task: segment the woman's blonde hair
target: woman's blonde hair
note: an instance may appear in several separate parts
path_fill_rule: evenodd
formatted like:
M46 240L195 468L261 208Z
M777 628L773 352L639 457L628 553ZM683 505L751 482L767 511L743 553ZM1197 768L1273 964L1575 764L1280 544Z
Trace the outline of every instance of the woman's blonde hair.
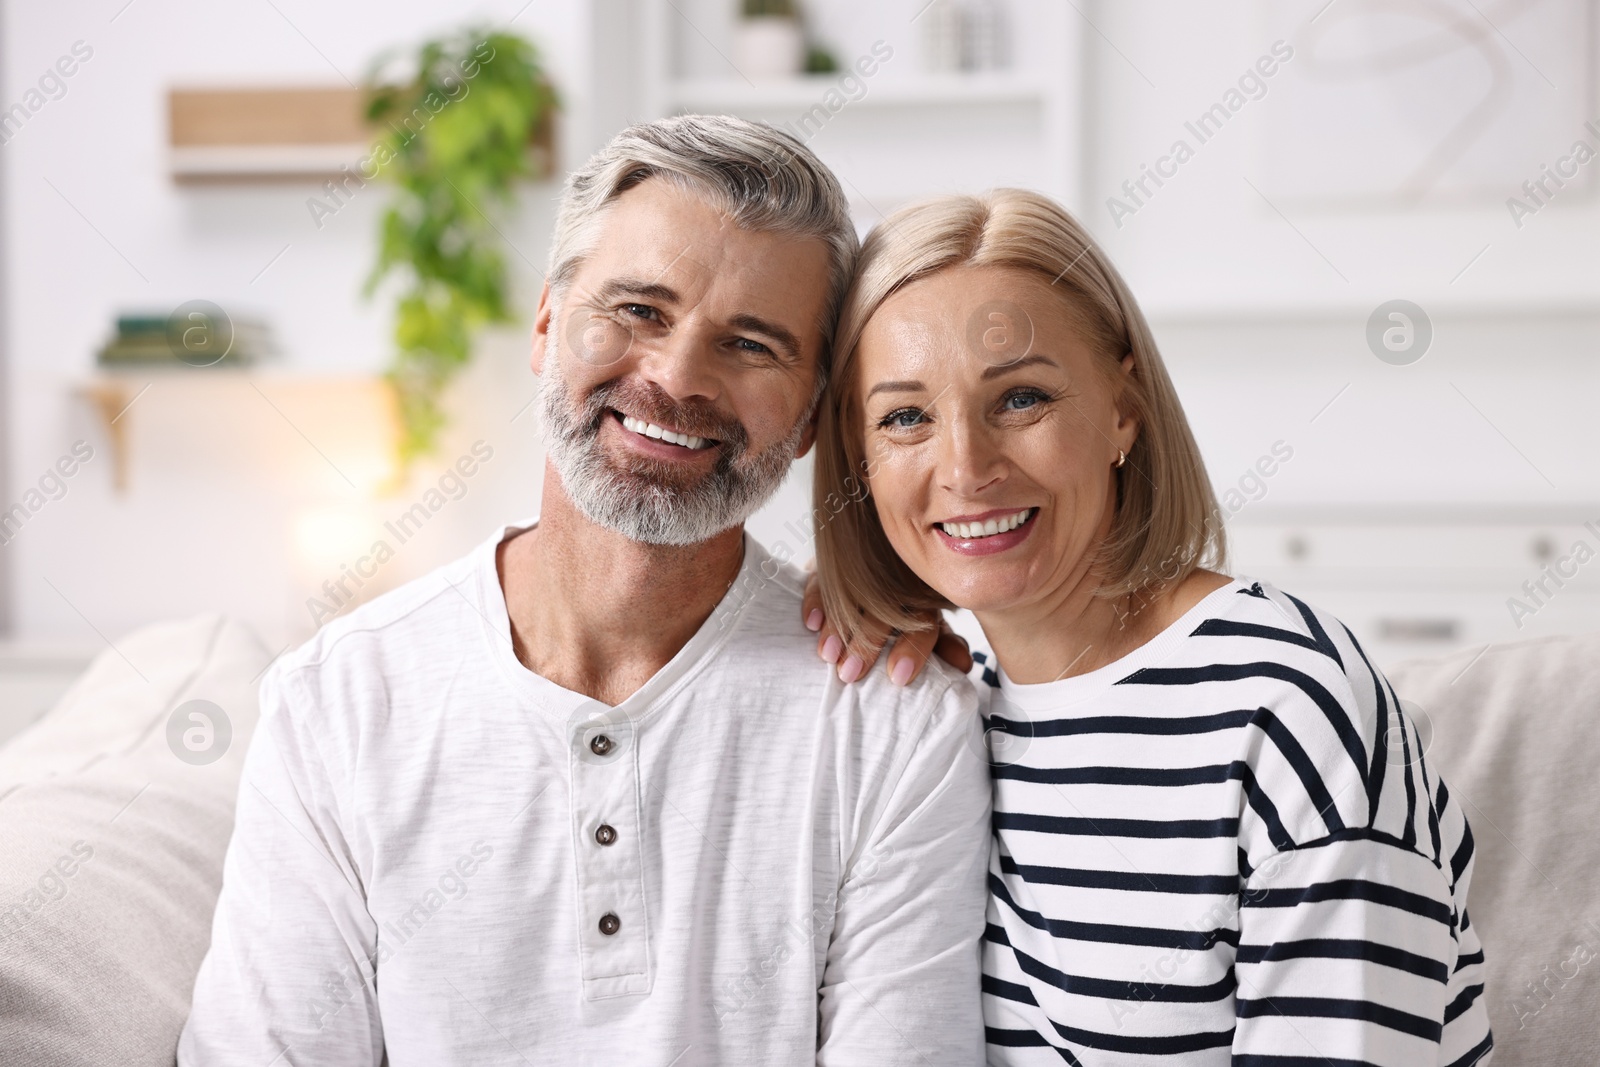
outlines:
M1116 469L1117 501L1111 530L1095 561L1103 598L1156 593L1176 585L1200 566L1223 567L1226 549L1220 510L1185 415L1142 312L1107 256L1075 219L1046 196L1019 189L997 189L980 196L948 196L903 208L875 228L866 240L840 316L829 383L820 407L813 494L818 570L826 615L847 639L857 637L868 616L903 632L926 628L929 613L952 606L897 557L868 495L873 465L865 454L864 421L857 398L857 347L863 329L887 298L909 283L955 266L1002 267L1031 272L1053 284L1120 393L1120 409L1138 419L1139 433L1123 467ZM1132 353L1132 372L1120 374L1120 361Z

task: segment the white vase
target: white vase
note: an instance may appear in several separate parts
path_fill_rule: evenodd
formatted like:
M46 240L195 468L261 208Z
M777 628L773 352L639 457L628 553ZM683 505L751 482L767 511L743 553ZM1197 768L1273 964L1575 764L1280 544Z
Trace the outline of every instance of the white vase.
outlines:
M791 78L802 72L805 55L804 36L797 20L779 16L761 16L742 19L736 24L734 42L734 63L740 73L753 80Z

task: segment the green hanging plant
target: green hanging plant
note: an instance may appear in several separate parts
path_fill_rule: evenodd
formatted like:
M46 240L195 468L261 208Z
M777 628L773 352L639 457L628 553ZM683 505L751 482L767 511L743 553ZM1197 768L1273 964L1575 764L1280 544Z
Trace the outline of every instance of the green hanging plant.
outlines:
M407 282L397 301L394 328L395 352L386 375L395 392L401 427L399 449L401 466L431 451L446 420L439 400L446 383L470 361L474 337L484 325L512 320L498 218L509 213L516 181L541 176L550 169L551 121L559 103L533 44L515 35L470 30L423 44L415 55L409 80L396 83L387 78L392 57L379 57L368 79L367 119L384 127L373 149L380 176L395 186L392 202L381 219L377 261L364 289L369 297L383 279L398 271Z

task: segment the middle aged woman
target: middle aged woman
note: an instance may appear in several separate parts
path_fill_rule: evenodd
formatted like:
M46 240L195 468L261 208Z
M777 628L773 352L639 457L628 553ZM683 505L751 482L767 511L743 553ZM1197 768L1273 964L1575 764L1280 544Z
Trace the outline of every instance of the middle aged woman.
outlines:
M942 608L971 608L993 652L977 654L987 686L994 812L983 992L991 1063L1482 1065L1492 1046L1482 985L1483 956L1465 907L1474 847L1464 816L1426 762L1393 690L1339 621L1272 586L1226 576L1220 513L1181 406L1141 312L1109 260L1074 219L1042 195L1003 189L981 197L950 197L903 209L870 234L840 324L832 379L820 413L815 493L822 616L807 608L821 647L849 682L889 630L925 633Z

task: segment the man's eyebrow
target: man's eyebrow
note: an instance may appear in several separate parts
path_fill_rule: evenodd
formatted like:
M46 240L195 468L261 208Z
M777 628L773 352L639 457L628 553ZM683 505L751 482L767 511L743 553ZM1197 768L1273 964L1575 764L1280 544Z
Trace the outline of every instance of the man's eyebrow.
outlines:
M987 381L1027 366L1041 364L1059 368L1056 361L1047 356L1040 354L1032 354L1010 362L988 367L980 374L980 380Z
M636 296L666 304L676 304L681 299L677 291L668 286L655 282L623 277L610 279L601 285L596 293L601 301L609 301L621 296Z
M680 293L670 287L657 282L650 282L640 279L623 277L608 280L597 289L597 298L603 302L626 296L640 298L668 305L681 303ZM785 327L750 313L740 313L731 317L730 324L738 329L761 334L773 341L788 359L798 359L801 353L801 342L793 332Z
M736 328L764 335L776 343L789 359L798 359L801 353L800 341L793 332L782 326L749 313L740 313L731 317L730 322Z
M926 387L920 381L900 380L881 381L871 388L867 395L868 399L881 392L911 392L924 391Z

